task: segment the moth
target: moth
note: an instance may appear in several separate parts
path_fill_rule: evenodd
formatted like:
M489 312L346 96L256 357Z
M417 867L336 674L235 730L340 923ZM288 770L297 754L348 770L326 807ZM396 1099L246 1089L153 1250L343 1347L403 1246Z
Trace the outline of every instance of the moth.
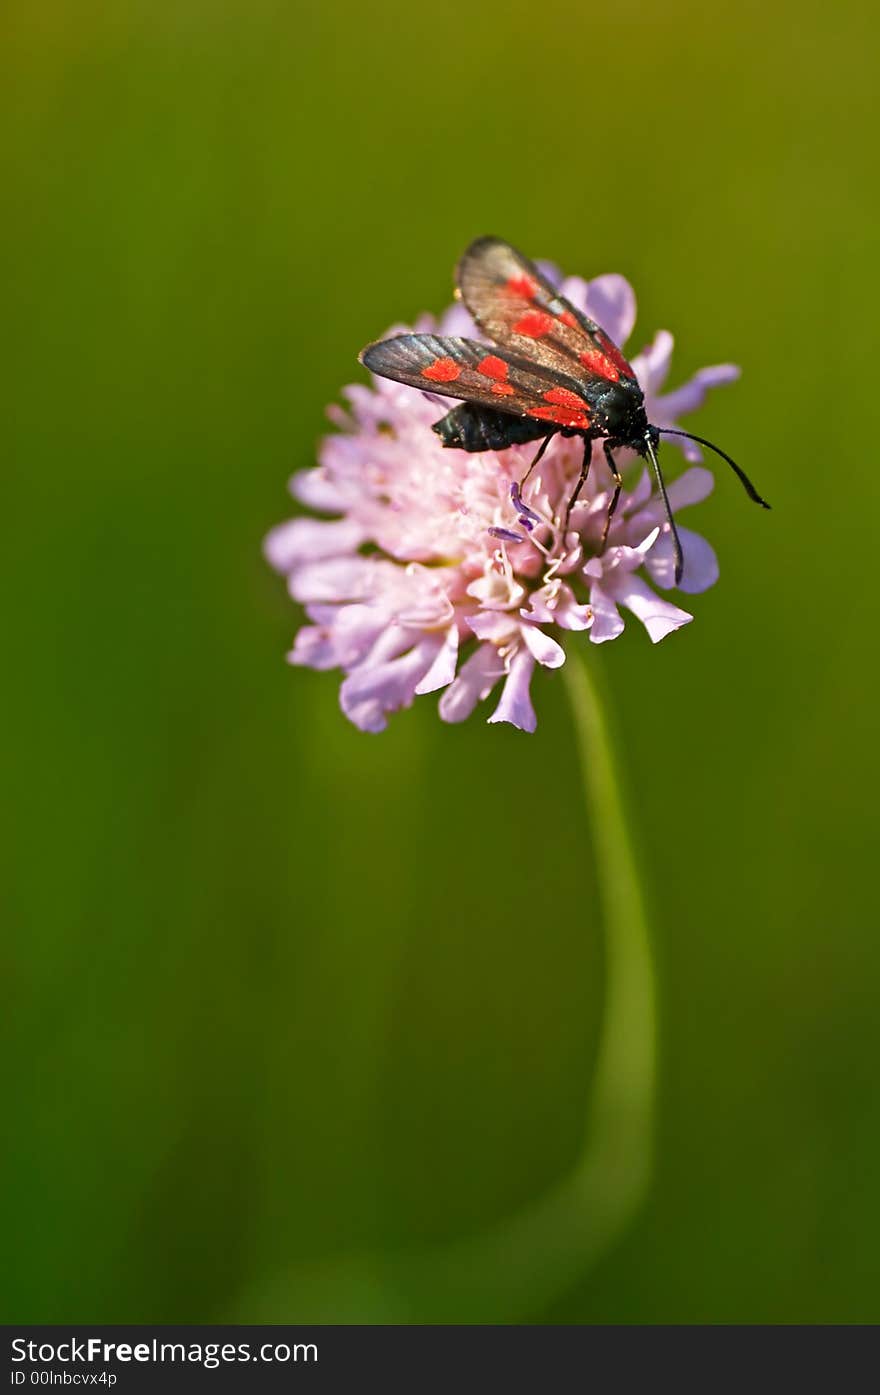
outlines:
M681 435L714 451L733 469L751 499L766 509L770 507L735 461L715 444L691 433L648 423L643 393L629 361L602 328L558 293L533 263L500 238L480 237L467 248L456 269L457 294L490 344L467 338L408 333L368 345L358 358L374 374L462 401L432 426L445 447L474 452L503 450L516 444L541 441L528 473L535 468L555 435L582 438L584 445L581 473L567 504L566 523L588 477L594 441L600 441L614 484L602 538L604 547L623 484L614 452L631 450L650 462L664 507L673 543L676 583L682 578L683 555L658 458L660 435Z

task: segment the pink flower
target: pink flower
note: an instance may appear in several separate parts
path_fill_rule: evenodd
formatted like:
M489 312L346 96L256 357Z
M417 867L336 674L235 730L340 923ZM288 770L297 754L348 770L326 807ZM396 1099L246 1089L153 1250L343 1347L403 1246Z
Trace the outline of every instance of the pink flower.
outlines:
M444 721L461 722L500 684L500 697L490 718L533 732L537 723L529 691L535 664L554 669L565 663L564 632L585 631L592 643L604 643L623 632L625 610L639 620L655 643L693 617L657 593L674 587L674 564L668 526L646 470L622 494L603 552L599 553L612 482L599 444L594 447L589 481L564 528L566 506L581 466L582 442L557 436L521 490L536 444L478 455L445 448L430 427L450 407L447 401L379 377L371 385L346 388L348 411L333 406L328 414L339 429L321 443L319 466L294 475L290 489L299 503L333 518L298 517L275 528L265 540L267 560L287 577L291 597L304 607L309 622L297 633L289 662L345 673L339 696L344 714L364 731L382 731L390 713L411 705L415 696L440 691L439 710ZM668 371L673 337L663 331L633 362L645 395L649 421L666 426L701 404L708 388L733 380L739 371L730 365L701 370L685 387L658 397ZM635 295L624 278L609 274L588 282L549 271L565 297L590 314L620 346L629 338L635 319ZM715 554L704 538L680 526L685 562L680 591L693 594L711 586L719 575ZM709 471L691 467L668 488L675 513L703 500L714 486ZM438 322L424 316L416 330L480 337L464 307L455 304ZM700 458L692 444L684 441L689 458Z

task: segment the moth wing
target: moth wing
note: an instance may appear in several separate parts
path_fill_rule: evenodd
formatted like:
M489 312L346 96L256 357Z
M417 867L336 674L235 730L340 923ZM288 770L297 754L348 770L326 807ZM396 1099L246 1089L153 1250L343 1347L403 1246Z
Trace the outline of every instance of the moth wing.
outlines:
M605 331L558 293L533 263L500 238L482 237L473 242L459 261L456 273L458 293L479 327L496 343L509 349L514 355L535 360L543 366L579 380L598 378L636 390L641 396L632 367Z
M360 361L374 373L429 392L460 399L512 415L547 422L552 427L586 431L590 425L591 407L577 381L543 364L518 358L510 353L466 338L425 335L401 335L369 345L360 355Z

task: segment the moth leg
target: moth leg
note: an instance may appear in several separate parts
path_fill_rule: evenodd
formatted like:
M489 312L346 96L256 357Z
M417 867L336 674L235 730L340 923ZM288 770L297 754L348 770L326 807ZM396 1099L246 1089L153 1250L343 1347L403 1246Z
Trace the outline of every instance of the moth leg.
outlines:
M543 439L520 484L520 489L525 484L532 472L540 461L548 447L555 433L551 433Z
M567 505L565 517L565 530L568 530L571 512L587 480L591 463L592 449L592 438L586 437L584 444L584 455L579 479Z
M603 443L603 448L607 464L614 480L615 486L610 505L606 517L601 537L599 551L603 552L606 546L611 522L619 501L623 481L614 461L612 452L613 448L612 442L606 439Z

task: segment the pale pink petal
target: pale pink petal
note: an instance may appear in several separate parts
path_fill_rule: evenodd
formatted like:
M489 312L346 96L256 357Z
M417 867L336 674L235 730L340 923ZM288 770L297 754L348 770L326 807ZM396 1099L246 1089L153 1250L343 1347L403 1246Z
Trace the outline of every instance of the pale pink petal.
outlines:
M740 375L740 370L736 365L726 364L708 367L700 370L686 383L660 399L657 404L663 415L670 422L687 413L697 410L704 403L708 390L736 381Z
M660 527L656 526L635 546L619 544L609 548L602 557L592 559L584 568L584 574L589 578L611 578L634 571L643 564L645 557L654 545L660 533Z
M403 624L418 626L430 629L437 629L449 624L453 617L454 608L443 591L439 588L429 587L421 589L414 587L407 599L399 601L398 617Z
M578 604L570 587L565 584L559 584L558 580L532 594L529 606L520 611L522 618L541 624L556 624L569 631L587 630L592 622L592 612L589 606Z
M615 582L613 594L616 601L631 611L646 629L652 642L657 643L667 635L693 620L691 615L657 596L641 578L632 574L622 574Z
M714 477L710 471L699 467L691 467L668 486L670 505L676 518L681 510L703 500L710 495L714 488ZM626 535L630 538L637 538L653 526L666 527L666 514L661 500L655 496L637 512L631 512L626 522Z
M305 517L291 520L274 528L264 540L264 552L267 559L276 570L285 573L302 563L340 556L356 550L364 540L364 531L360 524L352 520L321 521Z
M563 629L576 632L587 630L593 625L593 608L589 605L576 603L573 596L570 601L565 599L561 600L556 612L556 622Z
M574 307L584 313L589 314L586 308L590 282L579 276L567 276L556 282L556 288L561 296L568 300Z
M504 674L504 666L494 645L484 643L469 657L450 686L442 694L439 705L439 715L445 722L456 723L465 720L472 712L479 701L484 700Z
M372 390L361 383L355 383L344 386L341 391L341 395L346 398L353 408L361 410L372 416L378 405L377 398L377 391ZM381 382L377 390L381 392Z
M645 566L652 581L664 589L670 589L677 585L681 591L690 594L700 593L710 588L718 579L719 569L716 555L710 544L700 535L685 528L678 527L683 556L683 568L681 580L676 584L674 576L674 555L671 534L667 532L660 536L648 555Z
M699 445L684 438L672 437L662 438L680 450L687 461L696 464L702 463L704 456ZM666 424L673 425L673 418L666 419L660 414L655 414L655 424L662 426Z
M360 423L374 425L382 419L385 408L385 385L382 380L374 379L376 390L372 390L362 384L350 384L343 389L343 394L349 402L356 417Z
M338 667L340 662L331 631L323 627L304 626L298 632L295 638L293 648L287 656L288 662L294 665L309 667L318 670L325 670Z
M412 650L415 637L415 633L392 621L384 625L368 653L357 667L359 669L375 669L394 660Z
M355 704L347 700L342 684L339 694L339 702L344 715L356 726L361 730L373 734L379 734L387 728L387 710L379 698L371 698Z
M554 262L544 259L536 259L534 264L545 278L554 288L559 289L562 278L562 273L558 267Z
M735 381L740 375L740 369L734 365L718 365L700 370L689 382L665 396L658 397L648 406L652 422L660 427L675 427L681 415L695 411L702 405L709 389ZM667 436L666 442L677 445L682 451L687 460L698 463L704 458L698 444L681 437Z
M595 644L605 643L618 637L624 630L624 622L613 599L597 581L590 586L590 603L593 614L593 620L590 630L590 641Z
M623 498L619 507L626 512L634 512L650 499L652 492L653 485L651 477L647 469L643 469L637 484L633 490Z
M338 603L309 603L304 606L305 614L314 624L325 627L334 627L342 608Z
M489 723L506 722L526 732L533 732L538 724L531 701L529 687L535 662L531 654L524 648L518 651L512 659L499 702L494 712L488 719Z
M470 338L481 337L480 331L476 327L472 317L462 302L456 300L440 317L437 328L437 333L446 336L457 336ZM453 402L447 402L448 407L455 406Z
M550 668L559 668L565 663L565 651L558 643L536 626L526 623L521 626L521 634L524 642L536 661L543 666Z
M662 388L668 375L674 343L673 336L668 331L659 330L653 340L631 362L644 393L649 397L656 395ZM649 407L649 414L653 422L654 416Z
M289 578L288 583L290 593L293 599L302 603L331 601L360 600L369 594L373 565L368 559L358 556L338 558L310 563L297 569Z
M417 685L415 691L418 696L449 686L455 676L459 649L459 637L457 625L452 625L446 633L443 644L426 674Z
M515 636L519 628L518 622L515 616L506 611L485 611L465 617L466 624L478 638L498 644L503 643Z
M349 413L339 404L331 403L325 409L325 414L328 420L340 430L346 432L352 432L356 427L356 423Z
M346 670L352 669L366 657L381 635L389 631L389 615L380 608L372 606L355 604L338 607L333 623L333 634L340 667Z
M528 606L521 609L520 614L523 618L541 624L552 624L556 622L557 614L558 596L556 591L547 586L542 588L531 595Z
M518 605L526 593L524 588L503 571L493 569L488 571L467 586L467 594L477 600L488 609L499 610L506 610Z
M596 321L600 326L618 346L623 346L629 338L634 328L636 317L636 300L634 292L628 281L621 275L610 273L595 277L588 283L584 308L588 316Z
M442 642L440 636L431 636L422 640L405 654L375 665L370 657L345 679L340 690L340 703L345 714L354 724L365 730L374 731L385 729L384 714L402 709L411 705L419 682L430 667Z
M306 506L325 513L335 513L342 512L345 506L345 494L321 467L317 467L297 472L289 482L290 492L296 500Z
M669 485L667 490L672 508L674 512L701 502L712 494L715 483L714 475L707 468L691 467Z

